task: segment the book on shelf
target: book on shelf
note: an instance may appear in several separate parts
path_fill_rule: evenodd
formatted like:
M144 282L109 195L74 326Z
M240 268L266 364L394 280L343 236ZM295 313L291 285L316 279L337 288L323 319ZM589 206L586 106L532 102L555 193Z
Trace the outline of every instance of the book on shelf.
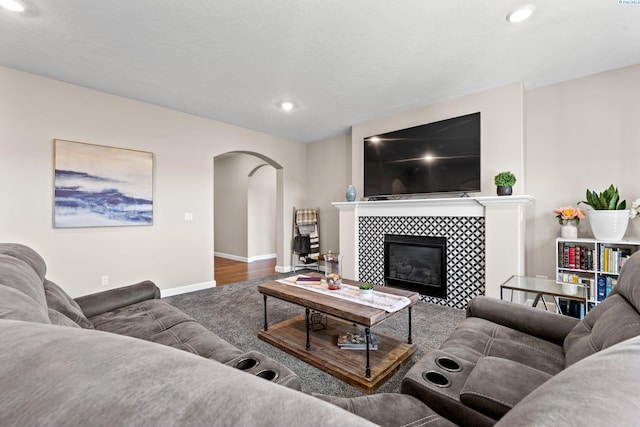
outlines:
M337 344L341 349L358 350L366 350L366 337L364 333L356 332L344 332L339 334ZM370 334L369 350L378 350L378 342L377 338L374 334Z
M307 285L320 285L321 283L321 278L319 277L299 276L297 276L296 280L296 284Z
M597 280L597 301L601 301L605 299L606 295L606 278L602 276L599 276Z
M582 285L585 286L587 299L595 300L597 296L595 280L591 278L581 277L579 280Z

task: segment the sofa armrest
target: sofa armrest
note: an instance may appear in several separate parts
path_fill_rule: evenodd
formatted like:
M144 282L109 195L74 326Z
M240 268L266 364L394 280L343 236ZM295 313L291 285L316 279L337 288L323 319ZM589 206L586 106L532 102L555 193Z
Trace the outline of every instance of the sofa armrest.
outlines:
M146 300L160 298L160 289L151 281L147 280L139 283L109 290L76 298L75 299L86 317L92 317L110 311Z
M488 356L481 358L465 383L460 394L461 402L474 409L495 419L499 419L530 393L553 376L547 373L511 360Z
M485 296L477 296L469 303L466 310L467 317L478 317L537 337L556 344L561 345L569 332L579 323L579 319L511 302Z

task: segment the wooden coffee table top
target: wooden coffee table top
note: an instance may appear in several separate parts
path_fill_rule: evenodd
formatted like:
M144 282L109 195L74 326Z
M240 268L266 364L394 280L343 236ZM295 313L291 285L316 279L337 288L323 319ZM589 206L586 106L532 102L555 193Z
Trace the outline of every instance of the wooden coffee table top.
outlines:
M390 313L385 310L368 306L347 300L316 292L292 285L285 284L275 281L257 286L260 293L331 315L345 320L369 327L377 324L395 314L395 312ZM419 293L383 286L374 286L374 291L405 297L411 301L411 306L419 300ZM357 286L360 282L342 279L344 283ZM311 276L317 276L324 277L320 274L307 274Z

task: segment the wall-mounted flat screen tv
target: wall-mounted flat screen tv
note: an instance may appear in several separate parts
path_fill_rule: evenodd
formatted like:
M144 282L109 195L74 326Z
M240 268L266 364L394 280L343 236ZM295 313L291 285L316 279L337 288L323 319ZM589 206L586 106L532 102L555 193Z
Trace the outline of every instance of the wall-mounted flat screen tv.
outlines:
M480 112L368 137L364 139L364 197L411 195L439 193L467 193L480 191L481 143L481 121Z

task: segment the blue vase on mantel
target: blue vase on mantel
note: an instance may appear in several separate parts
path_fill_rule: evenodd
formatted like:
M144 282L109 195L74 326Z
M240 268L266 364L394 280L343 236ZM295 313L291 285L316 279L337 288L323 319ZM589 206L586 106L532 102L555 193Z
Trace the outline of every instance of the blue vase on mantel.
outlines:
M356 197L356 190L354 186L353 185L349 185L346 191L346 198L348 202L352 202L355 201Z

